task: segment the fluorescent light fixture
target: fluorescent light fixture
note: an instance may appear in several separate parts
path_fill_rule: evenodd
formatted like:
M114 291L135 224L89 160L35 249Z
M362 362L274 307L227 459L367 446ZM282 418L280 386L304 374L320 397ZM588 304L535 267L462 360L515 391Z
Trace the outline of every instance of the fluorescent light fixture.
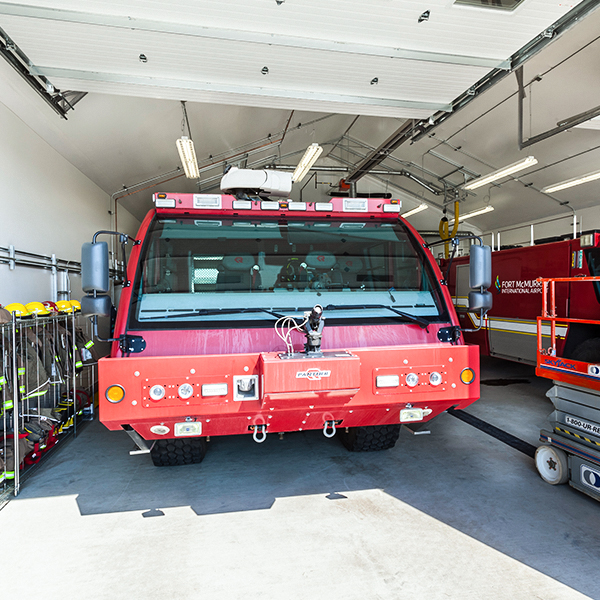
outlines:
M406 218L413 215L428 209L428 205L424 203L423 203L416 207L416 208L412 209L401 215L404 218Z
M200 177L198 165L193 142L191 139L186 136L182 136L176 143L180 158L187 178L193 179L197 179Z
M538 163L534 156L529 156L524 159L493 172L487 175L474 180L462 186L466 190L472 190L505 177L514 173L525 169Z
M493 211L494 207L490 205L485 207L459 216L459 222L473 217ZM455 220L453 219L449 222L449 226L453 224Z
M548 194L565 189L595 180L600 179L600 171L596 171L579 177L570 179L565 181L548 186L544 187L541 191Z
M292 182L300 182L306 175L319 157L323 150L318 143L312 143L307 149L301 160L298 164L292 176Z

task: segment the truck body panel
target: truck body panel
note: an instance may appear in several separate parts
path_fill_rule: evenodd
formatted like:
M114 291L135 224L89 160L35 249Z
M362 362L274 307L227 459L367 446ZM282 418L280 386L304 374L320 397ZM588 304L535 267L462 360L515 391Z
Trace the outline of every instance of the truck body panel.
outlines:
M148 441L175 437L249 434L259 427L265 432L286 432L339 426L348 428L427 421L451 407L463 408L479 398L479 350L447 335L459 325L449 292L434 258L414 228L400 218L397 200L336 198L322 204L245 200L226 195L156 194L156 207L144 219L128 260L127 283L122 292L113 337L136 336L144 340L139 352L124 353L118 340L113 343L111 355L99 361L100 419L110 429L133 429ZM304 335L297 326L314 306L322 306L325 323L319 352L303 352ZM108 392L114 387L123 391L118 400Z
M475 332L465 332L465 338L468 343L478 344L482 354L536 365L537 361L537 321L542 305L542 284L538 279L552 277L579 277L596 274L600 266L600 235L592 232L593 240L592 245L583 247L579 238L523 247L500 250L492 253L492 282L493 305L484 320L482 330ZM596 283L579 284L575 289L569 284L558 286L556 296L556 310L560 316L581 319L595 319L600 313L600 289ZM479 324L478 317L467 310L466 301L468 290L468 265L465 257L457 257L453 261L441 260L441 271L446 274L449 264L448 284L462 327L471 330ZM586 332L577 327L569 327L568 323L559 321L556 325L560 351L572 352L586 337ZM542 337L547 341L550 336L550 324L545 320L542 324Z

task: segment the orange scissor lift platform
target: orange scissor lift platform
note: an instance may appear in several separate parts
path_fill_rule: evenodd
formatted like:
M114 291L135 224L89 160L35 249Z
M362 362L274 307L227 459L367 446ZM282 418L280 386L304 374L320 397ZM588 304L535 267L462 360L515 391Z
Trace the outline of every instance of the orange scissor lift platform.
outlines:
M552 484L566 483L600 501L600 354L594 355L594 348L600 349L600 344L594 344L594 340L600 342L599 338L588 338L586 354L573 352L568 356L557 355L557 342L556 323L587 325L591 328L600 326L600 319L578 319L559 317L556 310L556 284L600 283L600 277L572 277L568 278L542 278L543 308L537 323L537 376L553 379L554 385L547 394L556 409L549 417L551 430L540 430L540 440L545 444L536 450L536 467L544 480ZM549 346L544 347L541 325L549 322L551 333ZM570 294L571 303L577 301L576 284Z

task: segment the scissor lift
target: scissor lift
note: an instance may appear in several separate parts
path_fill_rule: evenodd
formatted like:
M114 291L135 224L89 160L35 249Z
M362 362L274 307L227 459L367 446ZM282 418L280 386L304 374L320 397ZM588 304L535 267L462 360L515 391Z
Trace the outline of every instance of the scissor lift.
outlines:
M540 278L543 285L543 301L542 314L537 323L537 375L552 379L555 385L546 393L556 408L549 418L551 430L541 429L540 440L545 443L537 449L535 458L538 471L545 481L554 485L566 483L600 501L600 357L588 354L584 360L578 360L577 353L573 353L576 359L557 355L556 322L587 324L591 326L600 326L600 320L586 319L572 319L556 316L556 283L600 282L600 277ZM543 348L542 325L550 322L550 346ZM571 293L572 301L576 301L576 294Z

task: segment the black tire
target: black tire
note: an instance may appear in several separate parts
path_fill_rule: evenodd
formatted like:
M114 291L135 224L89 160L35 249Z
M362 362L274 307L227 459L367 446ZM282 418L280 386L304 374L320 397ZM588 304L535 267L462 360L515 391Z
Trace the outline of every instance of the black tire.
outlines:
M201 437L199 438L194 438L162 439L155 442L150 453L153 462L155 466L175 466L191 464L196 464L202 462L206 453L206 438Z
M393 424L391 425L370 426L349 428L347 432L344 429L340 434L343 445L349 450L353 452L363 452L387 450L393 448L399 436L400 428L400 424Z
M575 360L591 363L595 363L600 362L600 338L590 338L577 346L573 352L571 357Z

